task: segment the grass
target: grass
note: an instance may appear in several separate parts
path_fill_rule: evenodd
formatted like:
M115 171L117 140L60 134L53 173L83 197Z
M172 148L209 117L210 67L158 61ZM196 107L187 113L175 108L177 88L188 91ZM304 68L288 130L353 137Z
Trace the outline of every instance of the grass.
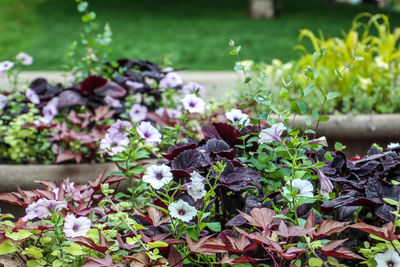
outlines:
M285 61L296 58L297 52L292 49L297 43L297 37L300 29L308 28L314 31L323 30L325 37L341 36L341 31L350 28L353 17L358 13L365 11L376 13L382 11L370 6L355 6L340 4L330 6L325 4L325 0L282 0L283 16L272 20L264 19L258 20L249 18L246 13L247 0L92 0L90 8L95 10L100 25L109 22L113 32L113 38L111 59L117 59L122 57L144 59L160 62L164 56L170 58L176 67L186 67L191 70L231 70L234 60L229 54L228 40L232 38L237 43L242 45L242 58L260 61L269 61L275 58L279 58ZM78 39L82 26L73 0L0 0L0 60L12 59L19 51L24 51L34 56L35 61L30 70L58 70L63 61L64 53L72 41ZM400 16L389 12L392 26L400 26Z

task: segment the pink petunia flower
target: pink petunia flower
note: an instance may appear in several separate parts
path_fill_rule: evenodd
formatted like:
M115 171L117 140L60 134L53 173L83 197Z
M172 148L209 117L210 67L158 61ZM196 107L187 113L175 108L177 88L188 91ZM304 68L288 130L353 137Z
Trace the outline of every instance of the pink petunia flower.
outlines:
M38 104L40 103L40 99L38 95L37 95L35 91L34 92L31 88L27 88L26 92L26 96L30 102L34 104Z
M72 237L85 236L88 231L90 230L91 226L91 220L86 217L80 217L78 218L74 216L76 215L70 214L65 217L65 219L63 231L67 238L68 237Z
M185 109L191 113L202 113L204 112L206 108L206 105L202 98L197 97L195 94L187 94L181 101L181 102L184 108Z
M31 65L33 62L33 57L23 52L20 52L16 57L17 60L21 60L21 63L24 65Z
M159 83L159 87L163 89L174 88L175 88L182 85L183 83L183 81L181 77L175 72L170 72L166 74L163 79L161 79Z
M108 95L104 98L104 102L111 107L115 108L119 108L123 106L120 101L120 100L114 98Z
M145 120L147 116L147 107L139 104L134 104L130 110L129 113L131 120L136 121L134 122L139 122Z
M143 122L137 127L137 131L140 137L141 137L145 140L145 144L148 145L155 146L158 142L158 144L161 143L161 139L162 137L160 133L156 128L152 126L150 122Z

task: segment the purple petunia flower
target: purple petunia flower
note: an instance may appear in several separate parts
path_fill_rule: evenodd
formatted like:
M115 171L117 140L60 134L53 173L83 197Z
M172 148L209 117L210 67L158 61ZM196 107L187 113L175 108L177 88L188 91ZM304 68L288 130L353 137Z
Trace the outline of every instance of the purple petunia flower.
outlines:
M40 103L40 99L38 95L37 95L35 91L34 92L31 88L27 88L26 92L26 96L30 102L34 104L38 104Z
M114 98L108 95L104 98L104 102L111 107L115 108L119 108L123 106L120 101L120 100Z
M0 94L0 110L2 110L7 106L8 102L8 98L4 95Z
M182 85L183 83L183 81L181 77L175 72L170 72L166 74L163 79L161 79L159 83L159 87L163 89L174 88L175 88Z
M155 146L158 142L158 144L161 143L161 137L162 137L160 133L157 129L152 126L150 122L143 122L137 127L137 131L139 135L140 136L145 140L145 144L148 145Z
M140 89L144 87L144 84L139 82L136 82L128 80L127 82L126 80L126 85L130 87L130 89L134 91L135 90Z
M127 134L132 128L133 127L131 123L128 121L122 121L118 119L118 120L111 125L107 132L111 134L112 135L123 133Z
M14 65L14 63L10 61L2 61L4 62L0 62L0 72L6 72L10 70Z
M159 108L154 112L157 114L162 117L166 114L165 113L167 114L169 118L180 118L182 116L182 112L179 110L175 110L163 108Z
M39 199L36 203L30 204L26 209L26 215L21 219L25 222L36 218L44 218L50 216L53 212L57 212L67 207L67 202L65 201L60 201L44 199Z
M193 82L189 82L189 83L184 86L183 86L182 90L183 94L195 94L203 98L205 97L206 90L205 87L202 86L197 83Z
M24 65L31 65L33 62L33 57L23 52L20 52L16 57L17 60L21 60L21 63Z
M104 150L111 156L113 156L126 150L126 148L122 146L128 146L129 144L129 138L126 134L122 133L116 134L111 134L108 132L100 142L100 149Z
M147 107L139 104L134 104L130 110L129 113L131 120L136 121L134 122L139 122L145 120L147 116Z
M65 217L63 232L65 233L66 237L72 237L85 236L88 231L90 230L91 226L91 220L86 217L80 217L78 218L74 216L76 215L70 214Z
M187 94L181 101L181 102L184 108L191 113L202 113L204 112L206 108L206 105L202 98L197 97L195 94Z
M42 110L43 116L43 118L45 122L49 122L53 120L54 118L58 113L58 107L57 109L58 103L58 97L54 98L45 105Z

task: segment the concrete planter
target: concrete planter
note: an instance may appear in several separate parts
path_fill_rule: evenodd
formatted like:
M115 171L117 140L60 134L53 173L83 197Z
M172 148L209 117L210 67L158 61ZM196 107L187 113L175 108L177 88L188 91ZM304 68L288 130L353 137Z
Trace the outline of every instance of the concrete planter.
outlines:
M329 121L320 123L318 131L317 130L318 136L326 136L330 149L334 149L334 145L337 141L347 146L345 150L346 155L351 157L357 155L364 156L372 144L376 143L381 146L386 147L387 144L391 142L400 142L400 114L371 114L369 115L331 115ZM305 126L305 120L306 116L295 117L294 125Z

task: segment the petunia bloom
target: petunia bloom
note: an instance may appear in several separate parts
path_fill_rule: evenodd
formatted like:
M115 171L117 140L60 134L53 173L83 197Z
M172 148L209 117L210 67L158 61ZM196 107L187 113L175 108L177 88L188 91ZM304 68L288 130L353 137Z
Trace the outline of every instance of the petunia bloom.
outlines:
M157 108L159 109L155 110L155 113L162 117L166 114L167 114L169 118L180 118L182 116L182 112L180 110L176 110L163 108Z
M31 65L33 62L33 57L23 52L20 52L16 57L17 60L20 60L23 65Z
M139 122L145 120L147 116L147 107L139 104L134 104L130 110L129 113L131 120L136 121L134 122Z
M7 96L6 96L2 94L0 94L0 110L2 110L6 107L8 103L8 100Z
M265 143L269 143L274 141L281 142L281 137L280 137L282 134L286 129L286 128L283 123L277 123L273 125L270 128L264 129L260 132L259 137L260 138L258 142L261 144Z
M31 88L27 88L26 92L26 96L30 102L34 104L38 104L40 103L40 99L38 95L37 95L35 91L34 92Z
M128 121L122 121L118 119L118 120L111 125L107 132L111 134L111 135L123 133L128 134L128 133L132 128L133 127L131 123Z
M387 145L387 149L390 150L394 150L400 148L400 144L398 143L391 143Z
M143 177L143 181L150 184L153 188L157 190L164 186L164 185L168 184L172 181L173 177L171 172L171 168L163 164L158 166L154 165L147 167L145 174Z
M168 208L171 217L179 219L185 222L189 222L190 221L196 216L197 212L196 208L190 205L186 202L181 199L178 202L172 203L168 206Z
M250 121L248 120L249 116L246 114L242 113L242 111L238 109L231 109L230 111L225 113L225 116L231 121L235 123L239 123L246 126L250 124Z
M26 215L22 219L23 222L29 221L36 218L44 218L50 216L53 212L57 212L67 207L67 202L65 201L60 201L44 199L40 199L35 203L33 203L29 205L26 209Z
M120 100L114 98L108 95L104 98L104 102L109 106L115 108L119 108L123 106L120 101Z
M184 185L187 190L188 194L196 201L199 199L203 198L207 193L205 189L205 185L204 184L205 178L195 171L191 174L191 183Z
M329 193L332 192L333 188L334 188L332 183L328 177L324 175L325 174L318 169L316 169L317 175L318 175L321 186L320 190L321 194L327 198L329 198Z
M159 83L159 87L163 89L174 88L175 88L182 85L183 83L183 81L181 77L175 72L169 72L161 79Z
M129 88L130 86L130 89L134 91L135 90L140 89L144 87L144 84L142 83L131 81L127 80L129 81L126 81L126 84Z
M85 236L88 231L90 230L91 226L91 220L86 217L80 217L78 218L74 216L76 215L70 214L65 217L65 218L63 231L67 238L68 237L72 237Z
M45 105L42 110L43 116L43 118L45 122L49 122L53 120L54 118L58 113L58 107L57 109L58 103L58 97L54 98Z
M10 61L2 61L4 62L0 62L0 72L6 72L10 70L14 65L14 63Z
M206 90L205 87L202 86L197 83L193 82L189 82L189 83L184 86L183 85L182 92L184 94L195 94L203 98L205 97Z
M312 183L307 180L303 180L299 178L298 178L293 180L290 182L289 180L286 184L285 187L282 188L283 192L284 195L287 196L288 200L292 200L293 197L290 195L288 196L290 187L297 189L297 193L296 197L314 197L313 192L314 188L312 184Z
M162 135L160 133L156 128L152 126L150 122L141 122L139 126L137 127L137 131L140 137L141 137L145 140L145 144L147 145L154 146L161 143L162 139Z
M100 142L100 149L104 150L111 156L113 156L126 150L126 148L122 146L128 146L129 144L129 137L125 134L122 133L118 134L113 134L107 133L104 137Z
M185 110L189 111L191 113L202 113L205 111L206 107L205 101L194 94L187 94L181 101L181 102Z
M374 258L377 264L377 267L400 267L400 257L396 251L392 250L388 250L384 253L380 253L376 254L375 258Z

